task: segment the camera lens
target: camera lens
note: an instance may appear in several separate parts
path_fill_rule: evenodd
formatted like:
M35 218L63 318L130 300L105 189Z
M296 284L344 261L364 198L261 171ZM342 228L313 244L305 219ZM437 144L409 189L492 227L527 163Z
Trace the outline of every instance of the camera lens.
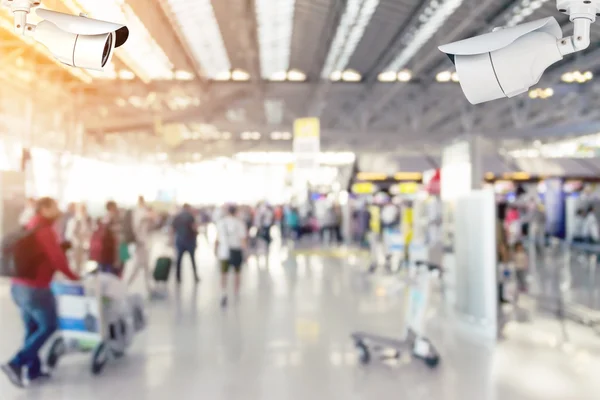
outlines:
M109 34L106 41L103 52L102 58L102 62L101 66L104 67L108 61L112 50L113 34Z

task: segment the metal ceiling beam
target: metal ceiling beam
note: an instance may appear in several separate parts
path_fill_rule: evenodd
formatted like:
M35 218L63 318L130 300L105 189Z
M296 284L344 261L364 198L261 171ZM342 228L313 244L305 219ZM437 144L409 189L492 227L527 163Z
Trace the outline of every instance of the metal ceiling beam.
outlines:
M219 98L213 98L209 103L194 107L190 107L184 110L170 111L164 111L154 115L150 112L141 112L134 116L111 118L98 118L94 121L86 121L86 130L90 133L94 134L111 133L119 133L137 131L153 132L156 120L160 120L162 124L177 123L200 122L210 122L212 118L225 112L229 106L241 100L250 95L250 91L240 90L235 90Z
M495 0L486 0L473 8L468 17L463 20L460 24L452 29L448 34L444 34L444 41L450 42L458 38L470 29L468 29L490 6L494 5ZM380 111L396 96L403 90L403 86L399 85L394 87L384 96L369 102L374 105L368 108L368 112L371 120L375 118ZM437 59L441 59L446 56L440 52L434 51L416 62L412 67L413 76L417 76L421 72L425 71L430 64ZM501 14L495 18L495 22L503 19L505 14Z
M127 2L157 43L166 54L177 70L183 70L194 73L200 70L191 56L191 52L177 34L173 25L158 2L145 0L127 0Z

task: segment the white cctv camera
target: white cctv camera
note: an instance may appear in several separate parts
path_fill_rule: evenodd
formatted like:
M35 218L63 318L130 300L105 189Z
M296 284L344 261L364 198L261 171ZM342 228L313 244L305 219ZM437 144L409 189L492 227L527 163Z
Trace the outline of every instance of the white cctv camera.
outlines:
M76 16L43 9L36 10L36 14L43 20L36 25L27 24L26 18L31 8L40 4L39 0L4 0L5 4L9 5L15 16L15 29L18 33L32 35L37 41L43 45L61 62L70 66L96 70L101 70L110 62L115 48L119 47L125 43L129 35L128 27L120 24L88 18L82 15Z
M532 86L538 83L545 70L551 65L561 60L565 55L586 49L590 43L590 26L600 11L600 0L557 0L557 6L560 11L569 15L574 24L574 35L564 39L561 28L554 17L546 18L507 28L496 29L489 33L438 47L441 51L447 54L455 65L462 89L470 103L477 104L505 97L513 97L528 91Z

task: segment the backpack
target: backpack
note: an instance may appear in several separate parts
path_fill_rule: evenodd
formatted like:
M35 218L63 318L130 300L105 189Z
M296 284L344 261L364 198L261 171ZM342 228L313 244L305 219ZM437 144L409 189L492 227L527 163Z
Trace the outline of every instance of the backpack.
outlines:
M115 264L117 251L115 235L107 224L103 223L99 223L97 228L92 234L90 242L90 251L89 256L90 260L94 261L100 264L113 266Z
M2 241L0 259L0 276L33 280L36 278L39 265L44 261L44 255L42 250L37 241L36 232L41 228L39 226L33 229L22 229L6 236Z
M131 244L136 242L136 238L134 226L133 215L133 210L127 210L124 217L123 224L123 236L125 243Z

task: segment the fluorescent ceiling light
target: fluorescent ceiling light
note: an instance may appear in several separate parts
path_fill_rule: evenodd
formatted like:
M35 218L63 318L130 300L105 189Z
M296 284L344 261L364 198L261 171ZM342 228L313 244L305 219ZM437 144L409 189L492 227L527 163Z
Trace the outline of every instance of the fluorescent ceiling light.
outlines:
M399 72L398 71L397 77L398 81L403 82L409 82L412 78L412 73L410 70L406 70L406 69Z
M436 81L442 83L450 82L452 78L452 73L449 71L440 71L436 76Z
M231 73L231 79L234 81L248 81L250 78L250 74L247 72L243 70L239 69L234 69Z
M287 75L286 71L278 71L280 72L276 72L270 76L269 80L272 81L284 81L287 79Z
M289 67L293 23L295 4L295 0L256 0L255 9L258 26L258 35L260 55L261 71L261 76L265 79L269 79L275 74L282 71L287 71Z
M123 46L123 50L115 52L116 56L120 58L141 80L147 83L152 80L171 79L173 66L165 53L155 41L150 33L128 4L122 0L114 1L105 0L101 1L95 0L76 0L80 7L76 6L74 1L68 1L64 3L76 13L84 12L93 18L110 21L122 22L128 26L130 34L127 44Z
M232 75L231 72L232 71L226 70L228 71L224 71L220 72L213 77L214 80L221 81L226 81L230 80Z
M118 78L122 80L132 80L135 78L135 74L131 71L127 70L120 70L118 73Z
M323 79L327 79L335 71L342 70L346 68L350 59L362 37L366 28L379 4L379 0L349 0L347 4L339 24L337 28L335 36L328 53L325 65L322 71L321 75Z
M281 132L275 131L277 132L272 132L271 135L270 134L272 140L281 140Z
M296 69L293 69L287 72L287 79L290 81L297 82L301 82L305 81L307 77L305 73Z
M180 70L178 70L174 72L174 77L176 80L183 81L190 81L194 79L195 75L192 73L188 71Z
M421 23L418 27L414 27L404 38L404 42L405 46L398 56L389 64L386 70L393 70L397 71L405 67L412 58L431 38L454 12L465 0L431 0L428 6L418 19Z
M217 20L210 0L162 0L167 3L176 23L179 25L181 32L185 39L194 57L202 67L204 75L209 78L214 79L224 71L231 71L231 66ZM91 0L99 2L98 0Z
M397 73L394 71L386 71L384 72L383 72L378 75L378 80L381 82L395 82L397 78Z
M532 15L535 11L543 6L548 0L521 0L520 4L518 4L512 8L511 13L507 17L506 22L507 27L512 27L522 22L526 18Z
M342 77L342 71L335 71L331 73L329 77L332 81L340 81Z
M347 70L342 73L342 80L348 82L359 82L362 78L361 74L354 70Z
M240 152L235 155L235 159L242 162L261 164L275 164L284 165L292 163L296 161L295 153L290 152ZM318 154L319 165L346 165L354 163L356 156L353 152L322 152Z
M292 133L288 131L281 133L281 139L284 140L291 140L292 138Z

